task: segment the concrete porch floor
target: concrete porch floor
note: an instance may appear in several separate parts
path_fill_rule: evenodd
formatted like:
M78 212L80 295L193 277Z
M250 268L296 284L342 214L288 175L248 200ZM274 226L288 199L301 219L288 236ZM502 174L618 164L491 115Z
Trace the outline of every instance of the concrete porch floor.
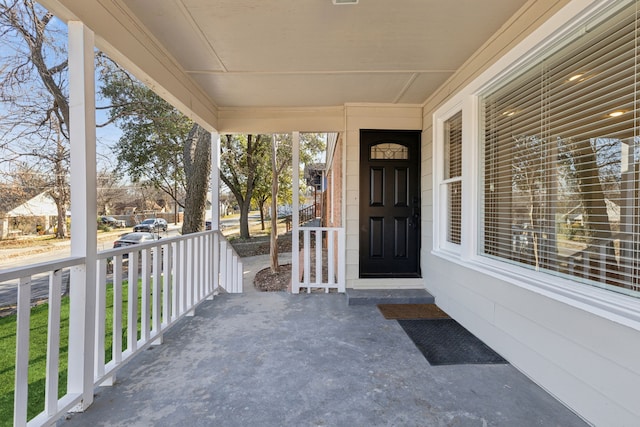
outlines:
M347 306L345 294L315 294L259 293L252 286L254 273L268 265L268 256L243 258L245 294L239 295L222 295L201 305L194 316L184 319L165 335L163 344L145 351L120 371L115 386L98 388L93 405L83 414L73 414L58 422L58 426L435 426L585 426L583 421L510 365L482 365L430 366L396 321L384 319L375 305Z

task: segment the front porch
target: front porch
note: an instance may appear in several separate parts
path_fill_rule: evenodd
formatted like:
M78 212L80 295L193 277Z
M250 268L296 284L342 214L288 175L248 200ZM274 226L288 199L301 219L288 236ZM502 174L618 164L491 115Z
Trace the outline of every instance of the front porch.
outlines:
M345 294L321 294L259 293L251 286L254 274L268 265L268 256L243 258L244 281L243 294L223 294L198 306L194 317L185 317L164 334L163 344L142 352L119 371L115 386L98 388L94 403L83 413L74 414L58 422L58 426L217 425L225 426L338 425L413 425L506 426L548 425L583 426L584 422L510 365L467 365L431 367L395 321L385 320L374 305L347 306Z

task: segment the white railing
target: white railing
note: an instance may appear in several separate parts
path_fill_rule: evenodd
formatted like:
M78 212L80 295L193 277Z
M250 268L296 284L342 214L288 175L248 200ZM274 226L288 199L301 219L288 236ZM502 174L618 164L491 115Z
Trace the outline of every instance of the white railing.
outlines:
M218 231L209 231L104 251L97 255L95 301L90 301L82 308L84 292L74 293L73 289L85 288L71 273L69 304L70 312L87 310L95 320L93 330L85 330L69 321L69 346L67 391L58 399L58 386L61 330L61 309L63 302L62 270L67 269L81 271L86 268L85 258L70 258L0 272L0 283L18 281L14 410L13 426L34 426L51 425L65 413L82 403L83 397L97 386L113 384L117 370L135 355L150 345L161 344L163 332L184 316L193 315L196 307L206 299L211 299L220 287L230 293L242 293L242 264L234 250ZM49 274L47 342L46 357L46 382L44 394L44 410L29 422L27 413L30 340L31 296L31 283L44 274ZM75 379L80 371L93 370L93 381L86 384L91 390L83 390ZM85 340L93 343L93 357L72 353L71 349L80 348Z
M292 287L292 293L299 293L301 288L305 288L309 294L313 288L324 289L326 293L331 289L335 289L339 292L345 292L345 233L343 228L315 227L300 227L299 231L302 235L302 250L300 251L298 268L293 268Z

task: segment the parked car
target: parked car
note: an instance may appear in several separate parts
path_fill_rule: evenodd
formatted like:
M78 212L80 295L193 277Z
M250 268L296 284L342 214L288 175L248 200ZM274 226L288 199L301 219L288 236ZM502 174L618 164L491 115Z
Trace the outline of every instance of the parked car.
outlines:
M117 228L125 228L126 226L126 221L117 219L111 216L101 216L100 219L99 219L101 223L110 227Z
M212 221L210 220L206 220L205 223L205 230L208 231L212 229ZM220 231L226 230L224 229L226 228L225 224L223 224L219 222L218 226Z
M158 239L162 238L156 234L148 232L133 232L124 235L118 238L114 243L113 247L115 248L128 246L147 242L160 240Z
M167 221L162 218L148 218L133 227L134 232L138 231L143 232L152 232L167 231L168 225Z

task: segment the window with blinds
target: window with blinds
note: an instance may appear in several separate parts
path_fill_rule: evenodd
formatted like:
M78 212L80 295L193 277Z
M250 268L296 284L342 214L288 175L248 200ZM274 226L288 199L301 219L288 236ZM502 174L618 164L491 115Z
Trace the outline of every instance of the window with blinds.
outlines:
M601 17L582 28L564 45L527 67L524 72L483 95L481 107L484 143L482 220L483 234L482 250L484 254L537 270L570 277L581 282L638 297L640 270L640 230L639 175L640 141L638 133L638 92L640 88L638 68L638 21L635 1L610 16Z
M461 244L462 194L462 113L460 111L444 122L444 177L443 184L445 188L447 200L447 220L446 239L448 243Z

